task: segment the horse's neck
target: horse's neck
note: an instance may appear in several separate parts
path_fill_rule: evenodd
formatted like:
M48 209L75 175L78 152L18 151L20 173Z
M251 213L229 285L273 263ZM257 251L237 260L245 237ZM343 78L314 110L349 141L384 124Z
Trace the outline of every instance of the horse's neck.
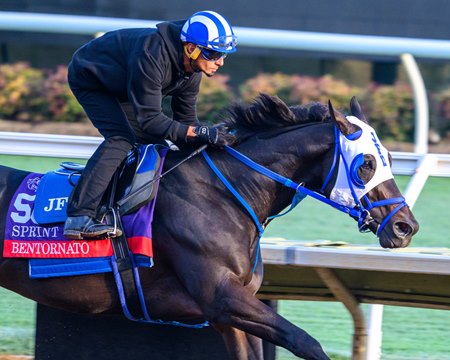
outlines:
M298 183L303 182L313 188L320 187L325 173L328 168L334 141L333 133L331 124L315 124L315 125L285 133L270 139L250 139L236 149L247 155L255 162L266 167L275 172ZM292 199L293 191L283 186L247 167L244 176L237 176L239 180L235 183L236 187L247 200L260 219L264 219L288 206ZM242 172L242 167L238 167L236 172Z

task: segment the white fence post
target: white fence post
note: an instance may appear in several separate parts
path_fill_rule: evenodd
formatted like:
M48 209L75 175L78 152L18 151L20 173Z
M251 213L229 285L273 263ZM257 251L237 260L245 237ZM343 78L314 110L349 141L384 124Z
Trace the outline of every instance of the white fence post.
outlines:
M400 57L405 68L413 89L415 109L415 152L421 154L426 154L428 150L429 113L429 109L427 95L425 85L417 63L411 54L402 54Z
M373 304L369 306L369 311L367 323L367 330L368 334L367 343L367 347L366 360L378 360L381 358L382 340L382 328L383 312L384 306L379 304Z

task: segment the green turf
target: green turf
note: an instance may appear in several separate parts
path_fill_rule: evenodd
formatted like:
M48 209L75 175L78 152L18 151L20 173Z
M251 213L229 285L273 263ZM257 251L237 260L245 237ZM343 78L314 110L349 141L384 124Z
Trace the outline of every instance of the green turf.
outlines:
M439 359L446 360L450 359L449 337L450 311L385 306L383 314L383 327L382 360L400 360ZM353 330L351 317L345 308L339 303L305 302L301 301L279 301L279 313L317 338L329 353L339 355L343 358L350 359L351 339ZM287 360L296 359L290 353L280 349L277 354L277 360ZM368 305L363 305L363 309L367 313Z
M58 168L59 163L63 161L72 161L80 163L85 163L86 161L82 159L57 158L47 157L42 157L38 158L29 156L21 156L1 155L0 153L0 165L8 166L23 170L37 172L42 172L47 171Z
M450 311L395 307L387 306L384 308L382 360L414 360L423 359L438 360L450 360L450 347L448 339L450 338ZM346 215L311 199L307 199L289 215L275 220L268 226L265 237L275 236L289 239L308 240L323 239L345 241L356 244L374 244L378 242L372 234L358 234L355 222ZM327 351L331 353L333 360L349 359L351 349L352 321L346 309L340 303L332 303L293 301L279 301L279 312L288 319L308 331L319 340ZM448 219L446 207L450 200L449 180L445 178L430 178L414 208L415 215L421 226L420 232L415 237L412 246L427 246L450 247L450 240L446 226ZM0 353L33 354L34 317L34 304L10 292L0 289ZM33 158L0 156L0 163L32 171L44 171L58 167L59 159L46 158L37 161ZM277 352L277 360L288 360L296 358L284 350L280 348ZM402 192L409 181L409 177L395 177Z
M7 290L0 288L0 354L11 354L32 355L34 351L35 315L35 303L30 300L26 299Z

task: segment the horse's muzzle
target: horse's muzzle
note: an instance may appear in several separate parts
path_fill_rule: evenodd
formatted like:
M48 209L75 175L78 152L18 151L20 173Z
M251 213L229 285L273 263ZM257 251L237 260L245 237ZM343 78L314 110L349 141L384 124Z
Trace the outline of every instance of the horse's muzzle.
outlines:
M379 239L380 241L380 245L384 248L403 248L408 246L411 242L413 236L417 233L419 229L419 225L415 219L410 219L406 220L398 220L393 223L391 227L387 226L382 233Z

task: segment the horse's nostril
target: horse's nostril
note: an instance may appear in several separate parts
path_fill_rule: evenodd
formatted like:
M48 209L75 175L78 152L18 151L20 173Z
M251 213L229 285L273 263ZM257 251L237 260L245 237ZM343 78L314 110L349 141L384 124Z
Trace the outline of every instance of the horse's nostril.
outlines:
M413 229L411 225L405 222L399 221L394 224L394 230L397 236L402 237L406 237L412 235L413 231Z

